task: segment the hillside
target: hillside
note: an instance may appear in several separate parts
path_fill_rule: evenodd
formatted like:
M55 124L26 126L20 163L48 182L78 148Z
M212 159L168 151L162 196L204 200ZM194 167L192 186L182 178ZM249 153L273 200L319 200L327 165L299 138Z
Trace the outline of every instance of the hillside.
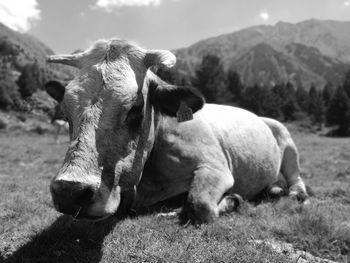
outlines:
M49 55L54 54L52 50L34 37L28 34L24 34L14 31L0 23L0 65L2 70L1 73L10 75L15 78L19 75L26 64L31 64L37 61L39 68L43 71L45 79L55 78L62 79L70 79L73 75L73 69L68 66L48 64L45 59Z
M75 69L68 66L53 64L49 64L45 61L47 56L53 54L53 51L34 37L28 34L23 34L12 30L0 23L0 107L5 109L9 107L19 110L27 110L27 97L37 90L43 89L46 82L53 79L58 80L65 81L73 78ZM38 96L33 96L32 99L33 106L39 103L34 99ZM22 80L19 78L23 75Z
M320 87L329 82L336 85L340 83L345 71L350 69L350 22L324 21L314 19L295 24L280 22L273 26L255 26L232 33L202 40L187 48L175 50L178 60L177 68L186 74L192 74L204 55L209 54L214 54L220 57L225 69L233 69L240 73L244 82L249 85L256 83L267 84L290 81L296 84L302 84L307 88L313 83Z

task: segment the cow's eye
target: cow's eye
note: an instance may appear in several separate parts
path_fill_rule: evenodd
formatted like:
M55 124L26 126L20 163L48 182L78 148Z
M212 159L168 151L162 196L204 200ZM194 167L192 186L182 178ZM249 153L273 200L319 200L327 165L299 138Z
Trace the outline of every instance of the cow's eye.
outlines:
M140 128L142 123L143 117L143 105L134 105L129 111L126 120L126 122L129 128L133 131L138 131Z

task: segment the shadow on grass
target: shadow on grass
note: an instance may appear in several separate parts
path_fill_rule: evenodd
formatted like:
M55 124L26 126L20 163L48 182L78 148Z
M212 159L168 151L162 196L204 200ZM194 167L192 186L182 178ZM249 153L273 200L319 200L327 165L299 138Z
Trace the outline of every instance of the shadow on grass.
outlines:
M31 238L31 240L17 249L12 255L4 257L0 254L0 262L9 263L19 262L24 263L28 262L33 263L46 262L61 262L59 263L73 262L96 263L101 261L103 254L104 243L105 237L111 233L118 223L127 218L132 218L153 213L170 211L181 204L183 202L185 195L181 195L160 203L154 206L135 212L126 212L126 205L122 202L118 211L114 216L99 222L77 221L70 216L62 215L50 226Z
M0 262L8 263L17 262L71 262L100 262L103 252L103 244L105 237L109 234L120 219L119 217L114 217L98 222L92 222L74 221L70 216L60 216L53 224L34 237L29 241L8 257L4 258L0 255Z

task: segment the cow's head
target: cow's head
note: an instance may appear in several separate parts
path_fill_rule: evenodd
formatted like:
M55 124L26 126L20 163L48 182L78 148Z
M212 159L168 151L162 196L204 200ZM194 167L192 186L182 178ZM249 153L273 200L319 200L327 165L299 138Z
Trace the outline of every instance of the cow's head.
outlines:
M141 177L144 165L152 149L155 137L155 127L158 114L175 116L181 102L185 102L194 112L200 109L204 102L203 97L195 90L190 88L171 86L161 81L148 69L152 67L171 67L175 64L176 58L171 52L163 50L145 50L121 40L98 41L93 47L84 52L71 55L57 55L49 57L48 61L66 64L79 68L79 74L65 87L53 82L46 87L49 94L61 104L62 110L69 122L71 134L71 142L63 164L57 175L51 181L51 192L56 209L61 212L72 215L77 218L100 219L115 213L119 205L122 191L131 191L137 185Z

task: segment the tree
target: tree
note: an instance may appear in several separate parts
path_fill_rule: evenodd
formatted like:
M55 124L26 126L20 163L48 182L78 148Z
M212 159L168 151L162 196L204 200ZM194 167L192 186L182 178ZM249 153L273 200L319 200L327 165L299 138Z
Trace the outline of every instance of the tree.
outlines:
M321 125L324 121L324 117L325 109L323 100L322 95L322 93L317 91L313 83L309 91L310 104L309 102L309 114L311 117L314 124L318 124Z
M264 95L262 103L263 115L267 117L271 117L272 118L281 120L283 119L283 115L281 109L281 99L274 92L273 93L271 88L266 88L264 91Z
M235 71L231 70L229 70L227 74L227 90L231 92L234 97L233 96L233 101L237 101L241 100L241 96L243 89L243 85L240 78L239 74Z
M37 63L36 62L32 64L27 64L23 69L22 73L17 82L21 96L25 99L31 96L38 88L42 87L43 83L42 82L42 75L39 67Z
M312 105L312 101L311 100L317 96L317 92L316 88L314 84L311 84L311 86L309 90L309 103L308 112L311 116L312 115L313 107L315 105Z
M249 86L245 88L242 94L241 99L241 106L246 109L253 112L258 115L263 115L263 109L264 93L263 89L256 84L253 86Z
M296 93L293 86L289 81L287 84L283 84L275 85L272 89L272 93L274 94L276 102L276 107L280 108L279 109L283 115L284 121L295 120L295 114L299 109L296 99Z
M196 70L194 79L192 81L195 87L196 87L202 92L205 97L207 102L212 103L219 102L222 97L224 90L225 77L223 67L221 63L220 58L214 55L208 55L204 56L200 65L198 69Z
M9 94L7 86L7 83L5 83L1 81L0 84L0 108L5 109L8 107L13 105L14 103L10 95Z
M328 82L324 87L322 91L322 96L324 103L325 107L328 107L330 101L334 91L331 84Z
M299 107L296 100L296 93L293 85L289 82L288 81L284 88L285 92L284 90L283 97L281 98L283 101L281 106L281 110L284 116L284 120L286 121L295 120L295 114L299 109Z
M310 98L309 100L309 95L303 86L299 85L296 91L296 100L302 111L307 112L308 112L309 108Z
M345 78L343 84L344 91L346 92L348 97L350 98L350 70L348 70L345 75Z
M327 124L330 125L337 125L338 127L338 131L339 135L345 135L348 133L350 126L350 100L348 96L343 87L344 86L339 86L332 97L330 101L329 106L327 110L326 115Z
M18 91L18 87L14 81L10 78L8 77L4 77L4 78L0 80L0 108L5 109L11 108L15 110L18 106L20 102L20 95Z

